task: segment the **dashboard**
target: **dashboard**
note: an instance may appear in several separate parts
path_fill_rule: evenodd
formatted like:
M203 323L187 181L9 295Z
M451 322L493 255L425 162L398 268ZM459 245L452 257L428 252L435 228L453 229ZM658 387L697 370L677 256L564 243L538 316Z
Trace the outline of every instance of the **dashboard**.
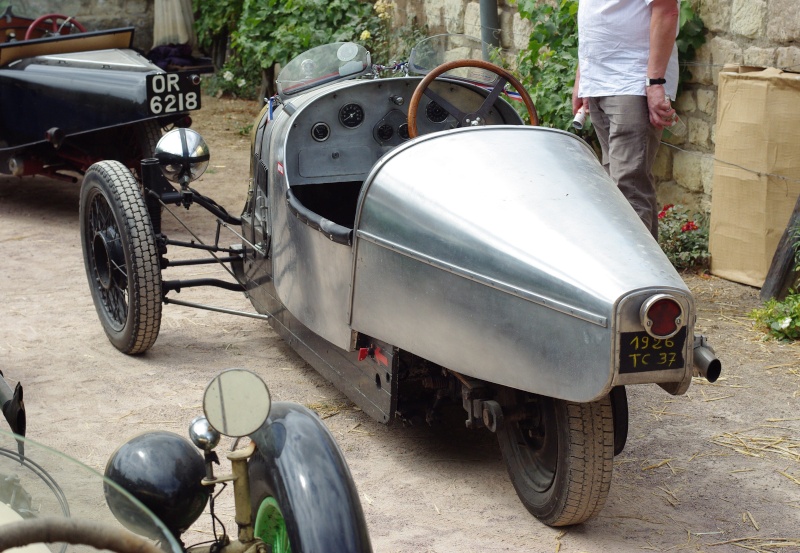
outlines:
M363 180L377 160L388 151L408 140L408 105L421 77L402 78L349 81L343 85L315 96L292 112L293 120L286 139L286 152L296 152L297 159L286 159L289 182L294 185ZM475 112L481 106L488 92L476 86L456 81L437 80L431 83L430 89L446 101L465 113ZM417 112L417 126L419 135L456 128L459 122L441 106L424 94ZM503 100L498 100L486 117L485 124L523 124L513 107ZM290 100L284 109L293 110Z

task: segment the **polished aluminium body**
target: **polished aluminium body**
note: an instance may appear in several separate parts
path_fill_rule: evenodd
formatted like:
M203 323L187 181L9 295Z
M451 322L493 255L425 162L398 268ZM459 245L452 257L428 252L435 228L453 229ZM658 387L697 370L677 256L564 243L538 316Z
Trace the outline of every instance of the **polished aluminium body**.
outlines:
M667 290L681 298L692 322L694 309L689 292L653 239L642 234L640 222L612 181L605 174L587 145L572 134L543 128L494 126L432 134L383 158L365 182L357 219L351 319L354 328L378 337L391 337L397 345L468 376L485 379L489 366L493 383L578 402L592 401L608 393L613 386L633 382L619 376L618 334L627 329L625 317L638 312L637 295ZM641 382L679 382L691 379L691 364L649 374ZM397 207L403 217L384 217L388 205ZM442 164L440 160L467 159L467 162ZM688 342L683 353L690 359Z
M690 335L694 318L693 299L654 239L641 232L641 223L586 144L572 134L543 128L492 126L441 132L392 148L373 141L372 131L387 115L380 110L344 141L317 143L310 138L313 124L335 110L325 104L345 95L367 106L387 104L414 83L399 80L349 83L295 101L256 129L254 191L268 206L264 224L272 242L270 295L308 329L345 352L355 350L357 333L369 335L466 375L484 379L489 369L493 383L573 401L590 401L605 395L616 385L651 382L668 384L675 390L685 389L692 376L690 339L684 343L681 367L619 375L619 333L639 328L638 313L642 295L669 291L682 301ZM326 198L325 210L347 201L345 223L327 234L296 215L286 195L299 195L313 186ZM252 279L248 286L255 306L265 313L274 313L277 304L260 299L263 293ZM358 197L347 188L350 181L357 182ZM347 393L358 403L361 391Z

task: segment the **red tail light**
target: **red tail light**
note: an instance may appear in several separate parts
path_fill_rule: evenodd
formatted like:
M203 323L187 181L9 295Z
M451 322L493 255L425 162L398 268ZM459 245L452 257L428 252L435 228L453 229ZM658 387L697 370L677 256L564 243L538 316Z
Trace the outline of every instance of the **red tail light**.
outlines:
M641 322L648 334L658 339L666 339L675 335L680 329L684 323L683 309L680 303L670 296L665 294L658 294L650 298L643 303L640 312Z

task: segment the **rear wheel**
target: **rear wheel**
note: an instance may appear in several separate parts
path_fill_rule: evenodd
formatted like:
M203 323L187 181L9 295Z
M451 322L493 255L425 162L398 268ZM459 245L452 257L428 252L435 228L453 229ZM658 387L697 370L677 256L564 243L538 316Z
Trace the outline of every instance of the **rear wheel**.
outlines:
M504 402L509 412L513 405L526 415L519 420L509 420L497 431L500 447L510 477L519 497L527 509L542 522L551 526L564 526L581 523L599 512L605 503L611 483L614 440L612 408L609 397L590 403L577 403L509 390Z
M139 160L146 158L153 158L156 146L162 135L162 130L158 122L154 120L148 120L140 123L135 126L136 140L139 156Z
M158 336L161 318L161 277L157 249L150 219L139 189L139 184L131 173L121 162L104 161L92 165L85 174L80 197L80 217L82 245L86 271L94 303L103 328L112 344L123 353L132 354L142 353L151 347Z

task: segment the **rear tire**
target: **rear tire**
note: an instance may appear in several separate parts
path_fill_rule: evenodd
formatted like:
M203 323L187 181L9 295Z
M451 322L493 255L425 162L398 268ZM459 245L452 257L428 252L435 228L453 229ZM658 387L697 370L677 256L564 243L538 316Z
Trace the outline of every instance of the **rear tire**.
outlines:
M162 130L158 122L154 120L147 120L136 125L135 130L139 152L138 160L154 157L155 149L158 142L162 136ZM139 169L138 164L136 169Z
M550 526L565 526L581 523L598 513L605 503L610 487L613 466L614 432L611 403L608 396L592 403L577 403L514 391L510 391L504 403L509 410L512 406L524 407L529 416L521 421L508 421L497 431L501 452L516 492L527 509L542 522Z
M80 196L80 221L82 246L87 276L95 307L106 335L116 348L126 354L141 354L153 345L159 333L162 307L161 276L157 249L150 219L136 179L122 163L115 161L105 161L93 164L85 174Z

